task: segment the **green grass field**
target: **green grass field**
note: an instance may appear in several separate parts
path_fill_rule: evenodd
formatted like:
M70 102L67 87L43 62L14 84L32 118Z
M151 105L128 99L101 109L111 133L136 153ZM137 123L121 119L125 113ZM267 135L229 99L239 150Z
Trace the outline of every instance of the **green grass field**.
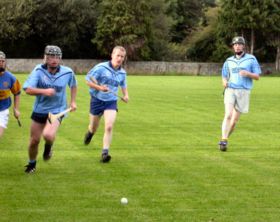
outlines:
M228 152L223 153L218 150L217 144L220 138L220 129L223 116L223 103L221 77L145 76L128 76L130 99L129 104L119 103L119 112L114 131L114 136L111 148L112 161L108 164L99 163L103 133L103 121L90 146L83 146L83 139L88 123L89 97L87 88L84 82L84 76L77 76L79 84L77 103L78 110L63 121L54 146L54 157L47 163L42 160L43 142L41 141L36 173L32 175L25 175L24 166L27 162L27 148L29 139L30 115L34 98L23 93L21 99L21 114L22 128L18 128L16 120L11 116L9 126L1 140L0 153L1 162L0 167L0 221L59 221L63 222L114 221L128 221L151 222L155 221L226 222L263 222L280 221L280 147L279 133L280 114L279 92L280 78L263 77L255 84L251 96L250 113L242 116L231 139ZM121 197L128 197L129 205L120 205ZM16 75L23 84L27 75Z

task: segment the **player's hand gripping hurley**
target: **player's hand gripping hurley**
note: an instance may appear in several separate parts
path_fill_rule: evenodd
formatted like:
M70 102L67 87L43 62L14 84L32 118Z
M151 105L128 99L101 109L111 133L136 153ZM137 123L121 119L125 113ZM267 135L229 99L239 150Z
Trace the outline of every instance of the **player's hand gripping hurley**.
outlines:
M110 93L111 93L120 98L123 102L127 103L127 102L124 98L120 96L116 93L112 91L111 91L109 88L107 92ZM90 77L90 80L94 83L98 85L101 85L92 77Z
M22 127L21 120L20 122L19 115L19 111L18 110L14 108L14 116L17 121L19 127Z
M50 124L51 122L51 124L56 120L57 120L62 117L67 113L71 111L72 109L73 108L69 108L57 114L55 114L49 113L48 116L48 120Z

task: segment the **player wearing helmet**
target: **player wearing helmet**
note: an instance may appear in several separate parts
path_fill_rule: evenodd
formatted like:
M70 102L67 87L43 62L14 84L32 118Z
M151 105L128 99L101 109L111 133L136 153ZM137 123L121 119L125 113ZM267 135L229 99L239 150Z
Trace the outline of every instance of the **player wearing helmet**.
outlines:
M71 98L69 104L71 111L76 111L76 98L77 84L74 72L69 67L61 65L62 53L61 49L57 46L49 45L45 47L43 64L40 64L35 67L24 84L23 88L28 95L34 95L36 97L31 118L32 119L30 141L28 153L29 155L29 161L25 171L27 173L31 173L35 171L36 167L36 161L38 152L38 148L40 141L42 135L45 141L43 157L44 160L49 160L52 155L52 147L62 119L57 120L51 123L47 121L48 117L48 113L58 114L67 108L66 87L69 86L71 94Z
M235 127L242 113L248 113L249 109L249 104L250 92L252 88L253 84L253 80L258 80L261 73L260 67L258 62L255 56L245 53L245 47L246 43L244 37L238 36L233 38L231 44L233 49L234 55L228 58L223 65L222 72L222 82L225 89L224 97L225 113L224 118L222 124L222 137L219 143L219 147L221 151L226 151L228 146L228 139Z

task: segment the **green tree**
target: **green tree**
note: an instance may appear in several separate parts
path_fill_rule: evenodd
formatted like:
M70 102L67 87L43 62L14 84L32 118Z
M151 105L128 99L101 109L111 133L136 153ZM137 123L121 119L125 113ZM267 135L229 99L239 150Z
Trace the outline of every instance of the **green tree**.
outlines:
M151 24L149 28L148 39L148 46L151 51L150 54L150 60L159 60L157 61L169 60L170 45L167 43L169 43L171 39L170 34L170 30L171 26L173 23L173 19L169 16L166 13L168 5L165 0L146 0L149 5L150 13L148 16L151 18Z
M33 0L17 0L13 1L7 0L1 0L0 15L0 34L1 32L0 39L3 39L1 40L8 38L11 40L15 40L17 39L24 38L32 34L32 32L30 29L31 21L31 17L35 6L33 2Z
M96 7L100 0L47 0L17 0L13 1L7 0L1 0L0 17L0 44L3 50L9 51L9 56L18 57L35 57L42 56L43 48L48 44L55 44L61 47L63 50L64 57L73 57L77 58L82 57L88 57L91 55L95 55L96 51L91 43L91 39L94 35L97 14Z
M266 27L267 23L267 19L270 13L269 6L270 0L257 1L255 0L221 0L221 10L219 14L219 23L218 28L220 35L228 39L234 37L232 36L235 32L235 35L241 35L245 37L250 43L250 51L253 55L255 43L255 34L256 30L262 29Z
M141 59L149 60L150 59L157 59L157 56L164 54L163 52L166 48L169 28L168 27L169 22L167 17L164 15L165 9L165 5L164 0L119 0L113 1L107 0L103 0L100 6L100 14L97 23L97 30L95 38L92 40L103 55L109 56L109 54L115 45L123 45L127 50L129 58L134 60Z
M199 0L198 1L188 0L170 0L169 3L169 7L167 13L171 15L174 21L174 23L171 28L170 32L171 34L172 42L176 42L179 43L183 41L197 26L199 22L203 16L203 1Z
M269 16L266 21L268 23L267 24L263 32L265 33L265 36L267 44L276 48L275 68L279 73L280 69L280 22L279 24L280 18L280 1L278 0L272 0L268 1L269 5L268 4L269 12L270 10Z
M214 8L209 8L205 14L205 20L207 25L201 25L189 36L188 41L186 55L188 60L194 61L205 62L222 62L227 57L233 53L227 44L225 44L224 39L218 37L216 32L217 22L217 17L218 7L212 7Z
M16 57L21 54L20 52L23 44L18 43L23 41L34 33L31 28L32 18L32 14L35 7L33 0L17 0L13 1L7 0L2 0L0 10L0 44L1 50L5 51L8 57Z
M39 44L44 46L48 44L55 44L62 47L64 54L68 57L79 57L84 53L80 50L81 43L87 42L89 49L90 47L90 40L95 30L95 26L97 14L95 10L97 2L92 0L47 0L49 1L41 0L35 0L37 7L33 14L33 27L34 33L33 39L35 38L39 40Z

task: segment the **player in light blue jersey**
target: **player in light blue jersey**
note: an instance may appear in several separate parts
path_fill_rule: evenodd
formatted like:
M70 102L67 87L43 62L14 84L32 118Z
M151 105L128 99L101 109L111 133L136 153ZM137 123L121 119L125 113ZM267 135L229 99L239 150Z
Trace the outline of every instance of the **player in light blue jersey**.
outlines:
M36 96L31 119L32 119L30 140L28 153L29 155L29 161L25 171L27 173L31 173L35 171L36 167L36 160L38 152L38 148L40 141L42 135L45 141L43 157L44 160L49 160L52 155L52 147L58 130L61 123L62 118L51 123L48 121L48 113L56 114L59 113L67 108L66 88L68 86L70 90L71 97L69 105L72 111L76 111L76 100L77 84L74 72L68 67L60 65L62 54L61 49L57 46L50 45L45 47L44 59L44 63L36 66L29 76L23 86L23 88L27 94Z
M18 119L20 115L19 108L20 100L21 86L19 82L13 74L6 70L6 56L4 52L0 51L0 138L1 138L4 132L4 131L7 127L9 119L9 107L10 107L12 103L11 94L13 94L13 100L14 106L13 111L14 117Z
M261 74L261 70L258 62L255 56L245 53L245 38L238 36L233 38L232 43L233 50L235 55L227 59L223 65L222 72L222 81L225 88L224 95L225 113L222 125L222 137L219 143L219 147L221 151L226 151L228 144L228 139L235 127L240 117L241 113L248 113L249 107L250 92L252 88L253 84L253 80L259 80L259 75Z
M110 161L111 157L109 154L109 149L111 144L112 138L113 127L116 119L117 113L117 99L118 87L120 86L123 95L122 100L127 103L129 99L127 87L126 75L126 71L121 67L124 61L126 56L126 50L120 46L116 46L113 50L111 56L111 61L106 62L98 64L92 69L88 73L86 77L86 82L90 89L89 91L91 96L90 107L90 120L89 124L88 131L85 136L84 140L84 144L88 145L89 144L99 125L100 120L102 116L104 116L105 128L104 126L103 147L101 157L101 162L105 163Z

